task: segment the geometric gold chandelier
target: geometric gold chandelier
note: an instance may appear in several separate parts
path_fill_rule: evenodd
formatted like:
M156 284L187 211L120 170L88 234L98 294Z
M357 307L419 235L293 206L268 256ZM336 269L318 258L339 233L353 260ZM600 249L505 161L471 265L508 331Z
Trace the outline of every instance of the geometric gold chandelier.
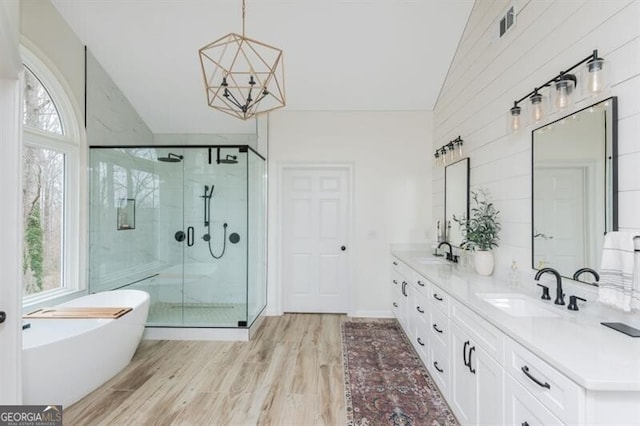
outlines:
M244 120L248 119L258 114L286 106L284 86L284 71L282 50L255 40L245 37L245 1L242 0L242 35L231 33L199 49L199 54L208 102L210 107Z

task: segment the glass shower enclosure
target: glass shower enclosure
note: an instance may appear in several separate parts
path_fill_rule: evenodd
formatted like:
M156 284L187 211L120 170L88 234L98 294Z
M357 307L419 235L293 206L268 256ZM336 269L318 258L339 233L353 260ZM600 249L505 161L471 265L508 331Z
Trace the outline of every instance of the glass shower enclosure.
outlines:
M121 288L140 289L150 294L151 301L147 326L176 327L249 327L266 306L266 161L248 145L228 146L90 147L90 210L89 291L93 293Z

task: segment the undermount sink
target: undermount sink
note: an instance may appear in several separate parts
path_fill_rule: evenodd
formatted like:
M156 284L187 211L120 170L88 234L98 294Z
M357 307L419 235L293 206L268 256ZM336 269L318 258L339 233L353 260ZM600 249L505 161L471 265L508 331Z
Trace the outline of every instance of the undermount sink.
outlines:
M542 306L540 302L530 299L529 297L518 294L479 293L475 293L477 297L506 313L514 317L537 317L557 318L561 315Z

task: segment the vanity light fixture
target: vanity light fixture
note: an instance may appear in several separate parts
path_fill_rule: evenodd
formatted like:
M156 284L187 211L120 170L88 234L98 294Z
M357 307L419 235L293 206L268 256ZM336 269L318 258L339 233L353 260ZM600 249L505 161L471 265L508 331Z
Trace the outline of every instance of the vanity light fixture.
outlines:
M555 105L558 110L564 109L570 106L573 99L572 95L577 87L578 79L576 75L570 72L582 65L586 64L587 77L586 80L586 91L593 95L601 92L605 86L605 80L603 72L604 59L600 58L597 50L593 50L592 54L566 70L560 73L514 102L514 106L509 110L509 127L512 132L518 131L522 126L522 108L518 105L527 98L531 101L531 118L533 122L538 122L545 116L544 105L544 97L539 91L545 88L550 87L555 90Z
M534 94L530 96L531 106L531 118L533 122L538 122L543 118L544 114L544 100L543 95L538 92L538 89L534 89Z
M443 167L458 160L463 158L463 139L460 136L435 150L434 157L436 166L441 166Z
M244 120L251 118L258 114L286 106L284 87L283 50L279 49L256 40L245 37L245 0L242 0L242 34L231 33L199 49L199 53L208 105L215 109Z

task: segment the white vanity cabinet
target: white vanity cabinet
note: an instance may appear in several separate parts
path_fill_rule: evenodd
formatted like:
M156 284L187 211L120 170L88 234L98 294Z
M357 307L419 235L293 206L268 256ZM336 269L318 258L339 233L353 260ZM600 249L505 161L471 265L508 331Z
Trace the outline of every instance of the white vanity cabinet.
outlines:
M522 425L590 424L609 425L618 424L633 425L640 424L640 372L638 368L640 358L620 357L622 364L607 366L608 354L602 358L603 364L588 364L589 369L597 369L596 374L583 373L576 379L549 360L549 351L541 351L540 345L528 347L526 337L512 331L491 316L490 307L479 304L475 292L500 292L500 285L477 282L475 277L458 272L454 282L449 271L435 271L432 276L426 267L402 261L401 256L393 258L392 274L398 282L393 284L394 312L435 382L461 424ZM575 336L576 325L574 320L560 319L555 323L559 333L554 337L559 345L565 344L565 340L558 336L570 329ZM528 326L522 330L537 329L532 318L514 319ZM631 353L640 353L640 344L623 346ZM548 327L547 319L541 319L538 327ZM595 341L590 350L597 351L601 349ZM630 371L630 376L621 377L619 371ZM552 335L548 329L543 331L545 336ZM603 375L603 368L610 372ZM563 353L558 359L567 357ZM434 277L428 280L424 276Z
M494 327L459 303L455 301L452 304L452 332L450 358L452 366L451 391L449 402L459 420L463 424L503 424L503 382L504 370L501 364L503 334Z

